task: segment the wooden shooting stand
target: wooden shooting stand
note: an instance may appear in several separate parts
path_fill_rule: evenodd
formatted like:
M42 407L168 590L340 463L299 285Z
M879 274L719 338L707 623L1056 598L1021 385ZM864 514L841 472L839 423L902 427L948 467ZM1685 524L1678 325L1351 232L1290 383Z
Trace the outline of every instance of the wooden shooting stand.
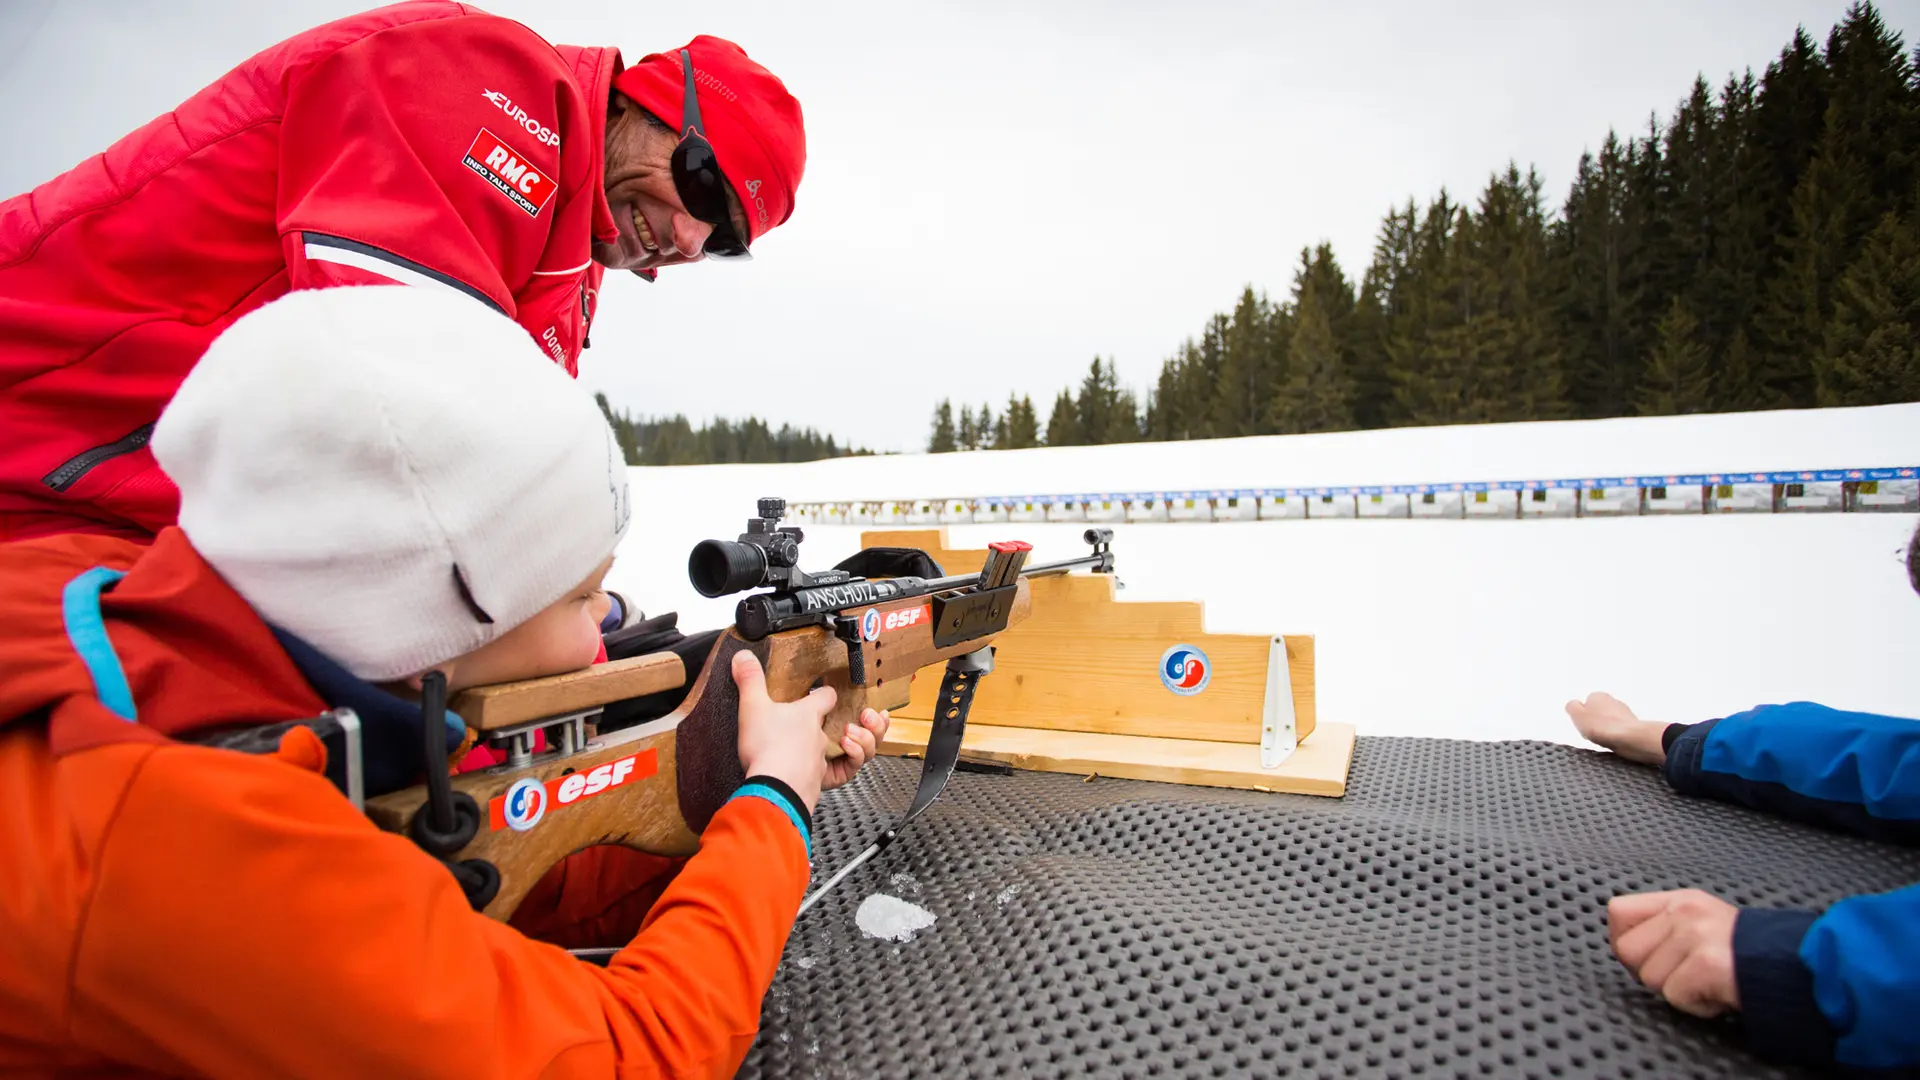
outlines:
M1113 575L1070 574L1032 579L1032 615L996 639L995 671L981 681L962 747L964 755L1026 769L1329 796L1343 795L1356 737L1352 725L1316 721L1313 637L1206 633L1200 602L1118 602ZM917 755L927 743L939 679L916 679L909 705L892 710L892 728L880 751L889 755ZM978 572L987 552L949 549L945 530L867 530L861 545L925 549L949 574ZM1169 690L1158 674L1168 650L1179 644L1198 648L1212 668L1203 690L1185 697Z

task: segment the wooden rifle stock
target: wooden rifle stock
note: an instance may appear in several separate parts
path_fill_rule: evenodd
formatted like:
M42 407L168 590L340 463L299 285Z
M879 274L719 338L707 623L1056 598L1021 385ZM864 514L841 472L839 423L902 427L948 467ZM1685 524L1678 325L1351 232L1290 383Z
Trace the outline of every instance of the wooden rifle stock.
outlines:
M823 723L827 757L841 757L840 736L865 708L892 709L908 703L913 673L988 645L996 632L936 647L930 596L918 596L875 605L877 634L864 643L865 686L850 685L849 644L819 625L781 632L749 642L732 629L722 633L682 705L667 717L587 739L578 750L553 749L568 718L615 701L680 685L678 656L657 654L565 675L470 691L451 705L483 734L548 720L549 750L526 761L455 776L450 785L473 799L481 812L477 832L449 861L484 860L497 868L501 885L484 912L504 921L549 869L574 852L602 844L620 844L658 855L685 856L697 851L699 834L744 778L737 749L738 694L730 673L733 653L748 649L760 660L774 701L794 701L821 685L834 687L837 702ZM381 828L404 833L429 800L425 784L368 800L367 813ZM1024 621L1030 609L1029 583L1020 579L1006 626Z

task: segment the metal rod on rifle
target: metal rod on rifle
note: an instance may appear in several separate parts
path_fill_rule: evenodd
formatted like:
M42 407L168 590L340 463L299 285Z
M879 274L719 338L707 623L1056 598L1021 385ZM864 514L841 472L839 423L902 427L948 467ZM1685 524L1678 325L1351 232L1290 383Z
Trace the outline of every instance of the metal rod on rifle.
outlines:
M890 830L860 854L851 860L804 900L796 913L796 921L828 892L855 870L875 856L889 844L895 834Z

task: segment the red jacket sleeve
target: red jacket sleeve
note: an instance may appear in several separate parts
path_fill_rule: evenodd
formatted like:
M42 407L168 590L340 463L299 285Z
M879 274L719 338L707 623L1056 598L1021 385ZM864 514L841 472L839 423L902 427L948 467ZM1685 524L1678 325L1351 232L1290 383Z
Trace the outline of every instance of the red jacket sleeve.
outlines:
M449 17L412 22L375 32L284 73L286 101L280 136L278 225L293 288L390 283L456 290L484 302L518 320L554 359L573 372L584 333L594 196L600 191L604 109L586 100L557 51L529 30L509 20L449 7Z
M697 853L661 898L639 936L603 970L472 911L446 869L401 837L378 831L319 776L276 759L172 745L156 750L130 785L101 851L73 969L74 1036L122 1061L129 1052L149 1067L207 1076L728 1076L744 1058L808 879L807 843L792 817L764 798L738 797L715 815Z

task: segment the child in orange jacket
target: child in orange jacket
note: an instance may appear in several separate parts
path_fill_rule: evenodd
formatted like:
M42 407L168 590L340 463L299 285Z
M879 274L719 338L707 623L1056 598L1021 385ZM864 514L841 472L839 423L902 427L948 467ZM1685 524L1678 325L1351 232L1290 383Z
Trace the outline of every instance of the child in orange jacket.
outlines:
M809 828L825 770L820 725L833 691L776 705L750 655L739 661L741 761L750 780L720 812L632 941L602 970L473 911L447 868L402 837L377 830L324 776L325 749L307 728L293 727L273 755L251 755L193 744L202 730L303 719L344 704L361 715L369 795L411 784L422 769L422 712L412 695L428 672L443 672L450 689L578 669L595 658L605 601L599 585L631 515L623 460L598 409L511 320L463 297L401 286L299 291L237 321L189 374L153 432L153 452L182 492L180 523L146 547L103 536L63 536L0 546L0 977L0 1071L249 1076L730 1076L746 1052L808 878ZM871 754L885 716L869 712L845 745L854 768ZM463 734L449 716L449 752Z

